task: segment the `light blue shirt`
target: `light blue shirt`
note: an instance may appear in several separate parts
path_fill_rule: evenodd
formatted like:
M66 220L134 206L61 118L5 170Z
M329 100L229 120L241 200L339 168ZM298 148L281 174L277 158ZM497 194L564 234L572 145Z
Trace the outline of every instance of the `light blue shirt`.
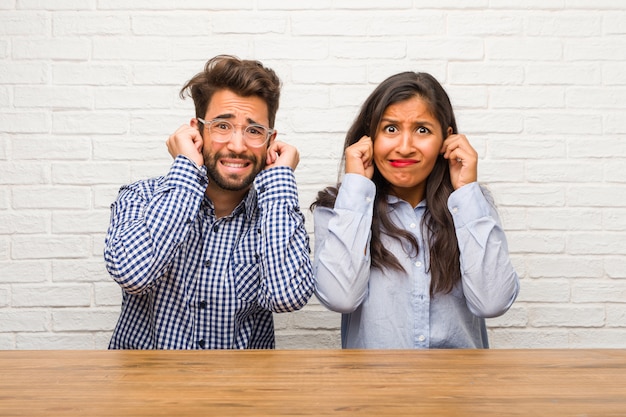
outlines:
M314 273L316 280L316 294L322 304L331 310L342 313L342 347L347 348L488 348L485 318L504 315L519 293L519 279L510 261L506 239L495 208L487 199L478 183L471 183L453 192L448 199L448 207L453 217L459 246L462 278L450 294L437 294L430 298L429 250L424 241L421 225L426 206L424 200L414 208L407 202L392 196L388 197L391 219L397 225L413 233L421 246L418 254L408 255L398 240L382 234L383 243L398 259L406 272L388 269L371 268L370 244L375 186L373 182L361 175L346 173L333 208L317 207L314 213L315 245Z

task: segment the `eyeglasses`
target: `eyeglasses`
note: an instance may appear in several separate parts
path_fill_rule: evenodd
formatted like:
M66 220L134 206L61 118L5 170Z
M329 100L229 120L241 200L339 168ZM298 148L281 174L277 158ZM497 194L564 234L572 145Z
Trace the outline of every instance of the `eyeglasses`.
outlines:
M260 124L240 125L235 125L226 119L215 119L207 121L201 118L197 118L198 121L203 124L208 130L211 140L218 143L225 143L230 141L234 134L236 126L240 126L243 127L243 137L247 146L258 148L264 146L268 141L270 136L274 133L274 129L270 129Z

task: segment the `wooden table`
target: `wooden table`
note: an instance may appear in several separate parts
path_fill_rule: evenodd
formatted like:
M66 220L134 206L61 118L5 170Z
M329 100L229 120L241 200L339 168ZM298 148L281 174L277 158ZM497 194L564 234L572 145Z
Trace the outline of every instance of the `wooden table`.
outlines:
M393 416L626 416L626 350L493 350L369 351L353 350L179 351L0 351L0 416L108 416L308 416L342 415Z

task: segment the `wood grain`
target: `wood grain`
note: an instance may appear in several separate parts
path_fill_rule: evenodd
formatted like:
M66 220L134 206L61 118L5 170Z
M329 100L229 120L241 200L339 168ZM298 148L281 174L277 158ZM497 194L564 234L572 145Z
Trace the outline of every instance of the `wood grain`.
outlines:
M626 416L626 350L584 349L578 350L471 350L385 351L367 350L158 351L0 351L0 416L253 416L325 416L329 415L384 416L420 415L433 416Z

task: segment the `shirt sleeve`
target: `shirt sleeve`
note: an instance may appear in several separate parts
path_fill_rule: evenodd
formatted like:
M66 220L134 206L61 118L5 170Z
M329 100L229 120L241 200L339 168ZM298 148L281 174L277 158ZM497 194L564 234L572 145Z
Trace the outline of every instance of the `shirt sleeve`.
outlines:
M139 294L149 290L168 268L178 246L183 241L199 211L208 181L205 167L198 168L191 160L179 155L174 161L167 175L158 180L141 181L121 188L118 198L111 206L111 220L105 241L104 256L107 270L116 282L128 293Z
M509 256L507 241L494 205L488 199L489 194L475 182L464 186L453 192L448 199L448 206L454 221L460 253L460 263L462 275L462 284L468 307L474 315L485 318L498 316L504 314L515 300L519 291L519 278L512 265Z
M305 228L305 220L298 203L298 193L294 174L290 167L275 167L260 172L255 180L261 219L261 258L262 278L259 295L259 304L266 309L275 312L285 312L297 310L305 306L313 293L314 287L308 234Z
M375 191L375 184L365 177L357 174L346 174L339 189L334 208L317 207L314 212L315 254L314 261L314 271L316 282L316 294L321 303L331 310L343 313L353 312L365 299L367 292L371 261L369 248Z

